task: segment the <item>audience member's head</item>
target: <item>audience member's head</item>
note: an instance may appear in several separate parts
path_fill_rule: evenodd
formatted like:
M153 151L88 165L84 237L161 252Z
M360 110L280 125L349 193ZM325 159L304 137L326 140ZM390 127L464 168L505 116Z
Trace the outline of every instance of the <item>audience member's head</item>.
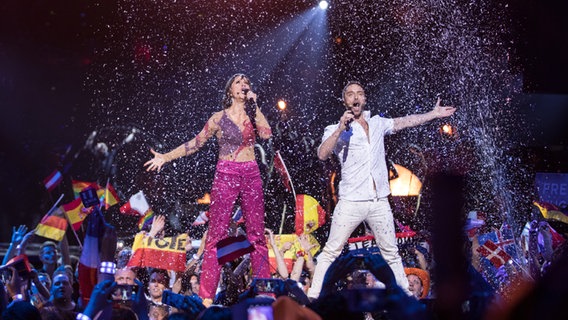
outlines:
M117 268L121 269L125 267L130 259L132 255L132 249L129 247L125 247L119 251L116 258L117 262Z
M169 313L169 307L165 305L159 305L151 303L149 309L149 313L148 315L150 320L165 320Z
M44 285L47 290L50 290L51 288L51 284L52 284L50 276L46 273L42 272L39 272L38 275L38 280Z
M158 269L154 269L150 275L150 280L148 286L148 292L152 300L156 302L161 302L161 297L165 289L169 288L169 284L170 278L166 270Z
M412 293L417 299L422 299L428 297L430 283L429 276L427 272L421 269L417 268L404 268L409 284L409 289Z
M72 287L74 283L74 273L72 267L69 265L62 265L58 267L57 268L54 273L55 275L55 272L62 272L66 273L71 284Z
M315 312L308 308L304 307L300 305L295 301L291 298L287 296L281 296L272 304L274 320L321 320L322 318Z
M56 265L58 260L57 247L56 243L52 241L45 241L40 247L39 258L43 265L46 266L54 266Z
M208 308L204 310L197 316L196 320L204 319L211 320L231 320L232 318L231 313L231 309L223 306L217 305L213 305Z
M120 285L133 285L135 284L136 274L132 268L126 267L120 269L119 270L118 268L115 274L115 282Z
M192 274L190 277L191 292L195 294L199 294L200 284L200 280L198 275L196 274Z
M41 320L41 316L39 311L28 301L21 300L19 301L14 301L3 311L1 315L1 319L20 320Z
M67 304L72 302L72 295L73 291L71 281L66 271L57 271L54 272L52 284L50 293L51 293L50 299L61 304Z

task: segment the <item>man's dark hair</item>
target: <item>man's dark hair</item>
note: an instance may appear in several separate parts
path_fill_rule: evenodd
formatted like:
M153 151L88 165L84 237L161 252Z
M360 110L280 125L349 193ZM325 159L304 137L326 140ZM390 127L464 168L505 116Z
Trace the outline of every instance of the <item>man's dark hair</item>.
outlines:
M360 86L365 92L365 89L361 82L355 80L351 80L347 82L347 83L344 87L342 91L342 98L344 101L345 97L345 93L348 87L351 85L355 84Z

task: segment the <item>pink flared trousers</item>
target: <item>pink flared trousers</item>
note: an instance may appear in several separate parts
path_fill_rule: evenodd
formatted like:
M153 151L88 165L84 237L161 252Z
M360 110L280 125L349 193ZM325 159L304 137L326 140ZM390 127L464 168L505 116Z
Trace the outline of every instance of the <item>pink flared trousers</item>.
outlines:
M218 263L216 245L218 241L227 237L235 200L240 196L240 203L245 222L247 238L255 249L251 254L251 265L254 277L267 278L270 274L269 270L268 253L264 231L264 202L261 177L256 161L244 162L237 162L221 160L218 162L211 193L210 217L202 267L200 290L199 294L201 298L213 299L219 282L221 267Z

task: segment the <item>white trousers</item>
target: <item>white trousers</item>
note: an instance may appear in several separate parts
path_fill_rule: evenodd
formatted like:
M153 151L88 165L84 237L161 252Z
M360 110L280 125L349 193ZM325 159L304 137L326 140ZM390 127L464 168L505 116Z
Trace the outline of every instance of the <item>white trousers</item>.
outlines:
M396 239L393 215L387 197L368 201L355 201L339 200L335 208L330 229L329 236L324 248L317 258L317 263L312 284L308 292L308 297L315 298L319 296L325 275L330 265L341 253L347 241L355 229L365 220L371 229L382 256L391 268L394 274L398 285L408 294L410 294L408 281L404 271L401 258L399 254Z

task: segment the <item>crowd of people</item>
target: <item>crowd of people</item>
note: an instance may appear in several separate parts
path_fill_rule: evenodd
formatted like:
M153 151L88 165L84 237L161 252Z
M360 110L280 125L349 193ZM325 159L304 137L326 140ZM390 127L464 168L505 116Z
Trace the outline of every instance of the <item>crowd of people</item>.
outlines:
M270 126L256 103L256 94L251 90L250 81L245 75L235 74L227 83L222 101L223 110L214 114L195 138L167 153L152 152L153 158L144 164L148 171L160 170L167 162L195 153L214 135L219 143L219 159L212 188L209 225L198 247L191 246L197 235L186 233L184 266L181 270L134 264L136 249L129 247L117 249L115 228L104 221L98 207L84 220L88 238L99 220L103 237L85 244L81 258L71 256L65 235L61 241L42 241L37 259L29 259L28 244L37 239L34 230L28 232L27 226L14 227L10 245L3 261L0 309L3 319L352 319L506 318L530 318L556 311L554 300L565 296L567 290L550 278L563 279L562 269L567 263L564 238L552 241L552 231L545 219L528 224L526 243L516 256L500 255L500 242L494 249L483 235L489 231L482 223L472 224L457 238L444 242L444 235L433 235L424 230L415 231L405 243L397 243L395 224L389 201L388 173L385 161L384 136L400 130L452 115L457 109L441 105L440 98L431 112L392 119L373 116L366 110L365 90L360 82L348 82L342 93L345 111L337 123L326 127L317 155L323 161L334 154L339 158L342 179L328 237L320 252L306 231L285 242L264 224L264 204L261 178L254 154L255 138L268 139L272 136ZM149 228L138 233L142 242L147 243L167 237L166 217L157 215ZM218 245L227 237L247 239L250 250L233 255L227 260L218 258L224 254ZM362 222L371 245L360 248L347 245L353 232ZM463 255L438 260L434 253L444 252L449 242L462 248ZM240 225L230 217L238 200L242 210L244 223ZM95 243L97 260L95 269L83 253ZM455 270L455 264L461 271L451 280L465 285L447 286L448 270ZM29 261L40 261L31 267ZM462 212L446 212L457 216Z

